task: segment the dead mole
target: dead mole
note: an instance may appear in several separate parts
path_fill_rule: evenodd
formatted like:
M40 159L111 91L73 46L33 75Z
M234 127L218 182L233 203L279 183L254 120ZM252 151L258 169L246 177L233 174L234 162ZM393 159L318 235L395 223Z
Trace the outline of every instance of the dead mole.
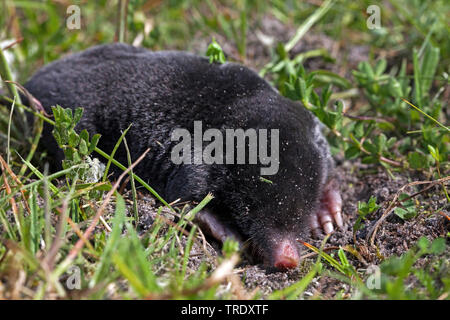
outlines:
M135 169L135 173L145 180L167 201L181 200L200 201L210 192L215 197L196 218L202 229L222 242L231 235L249 246L251 254L269 266L284 269L296 267L299 261L299 246L296 239L308 240L311 231L324 230L327 234L333 231L333 222L342 227L340 194L333 180L333 164L328 145L321 132L318 120L301 104L282 97L274 88L250 69L235 63L210 63L207 58L184 52L172 51L154 52L124 44L107 44L93 47L51 63L36 72L24 86L50 113L50 106L57 105L67 108L84 107L84 114L76 130L87 129L90 134L101 133L99 148L110 154L122 132L132 123L127 138L133 161L149 147L151 151ZM43 142L56 163L62 160L62 154L51 134L51 128L47 125L44 129ZM123 164L128 163L125 150L121 145L115 158Z

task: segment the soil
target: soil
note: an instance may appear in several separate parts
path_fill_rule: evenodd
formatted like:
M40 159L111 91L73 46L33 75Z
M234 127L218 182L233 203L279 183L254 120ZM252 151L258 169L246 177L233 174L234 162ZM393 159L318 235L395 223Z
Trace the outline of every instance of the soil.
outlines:
M364 274L364 270L373 265L378 265L385 259L393 255L401 255L416 244L418 239L423 236L431 240L440 237L444 237L450 229L450 222L442 215L438 214L438 209L443 207L447 203L439 186L415 197L417 212L417 216L409 220L403 220L394 214L390 215L381 225L375 235L374 247L366 239L367 234L385 211L390 202L401 187L412 181L418 181L417 177L410 177L406 172L394 173L394 178L390 177L386 170L380 167L370 166L355 162L346 161L336 167L336 177L340 183L343 202L344 227L340 230L336 230L327 241L325 248L352 246L360 253L359 259L350 253L345 254L352 265ZM252 265L244 257L237 269L238 274L243 281L247 290L252 292L255 288L263 298L275 290L284 288L298 281L309 271L311 266L316 260L317 256L311 256L311 251L305 247L302 251L302 256L308 255L311 257L304 258L298 268L290 271L279 271L267 269L262 265ZM305 297L320 294L322 298L334 298L338 292L342 293L344 298L351 288L346 284L331 277L323 276L314 279L306 291ZM204 251L200 237L193 247L189 267L194 270L205 259L213 265L214 261L220 254L220 248L217 243L208 239L210 243L207 247L208 255ZM143 233L148 229L156 215L159 206L149 194L141 196L139 201L140 223L139 228ZM371 195L376 196L381 208L368 216L364 223L364 227L353 236L353 226L357 217L357 201L367 202ZM321 246L323 238L317 239L303 239L307 242L317 247ZM404 190L410 194L416 193L420 188L413 187ZM425 264L426 256L416 263ZM445 214L449 215L448 210L443 210ZM167 216L170 217L170 212L166 211ZM327 253L337 252L332 250Z

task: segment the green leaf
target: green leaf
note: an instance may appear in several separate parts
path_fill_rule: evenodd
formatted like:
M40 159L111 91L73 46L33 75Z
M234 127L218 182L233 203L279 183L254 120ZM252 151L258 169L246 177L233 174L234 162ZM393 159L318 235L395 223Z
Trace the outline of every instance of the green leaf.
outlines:
M401 85L395 78L391 77L390 76L388 86L390 95L394 97L400 98L404 96L403 93Z
M65 122L71 124L73 123L73 114L72 109L68 108L65 109L64 108L62 114L63 118L63 122Z
M76 124L80 121L83 114L83 108L76 108L73 120L73 123Z
M446 246L446 242L444 238L437 238L432 242L431 246L431 250L430 250L432 254L441 254L445 252Z
M89 134L86 129L83 129L80 133L80 139L85 141L86 145L89 141Z
M61 136L57 130L55 129L53 129L52 133L58 145L61 146L63 144Z
M97 267L90 283L91 287L95 285L102 279L107 275L109 267L112 263L111 256L119 241L123 229L125 218L125 213L126 209L125 202L122 196L116 192L116 201L115 216L112 224L113 228L111 233L105 246L99 263Z
M331 84L330 84L324 89L323 90L321 96L321 106L324 107L327 105L332 93L331 86Z
M236 241L236 240L229 238L227 238L223 244L222 248L222 252L224 257L227 258L231 257L233 254L239 252L239 242Z
M345 158L347 159L351 159L355 158L360 154L360 150L359 148L355 146L350 146L345 152Z
M78 135L75 131L71 131L69 135L69 139L68 142L70 146L74 148L77 147L78 143L79 143L80 139Z
M333 112L334 118L332 129L338 129L338 130L342 129L343 115L344 103L340 100L339 99L336 103L336 112Z
M374 72L372 68L368 62L366 61L364 61L360 63L361 68L360 69L366 76L367 74L367 76L369 80L373 80L375 76Z
M60 136L61 145L59 146L67 144L69 139L69 136L67 127L64 125L67 125L67 123L60 123L60 126L57 125L56 128L58 131L60 135Z
M381 76L385 70L387 65L387 63L386 59L380 59L377 63L375 67L375 75L377 76Z
M413 151L415 152L409 152L408 155L408 161L412 169L420 169L424 168L428 166L428 161L427 157L423 154L417 151Z
M421 84L422 85L421 90L422 94L428 94L431 87L432 82L438 66L440 53L440 48L434 47L430 44L428 44L424 54L423 60L422 61L420 70Z
M59 106L52 106L51 109L52 110L55 121L55 123L61 122L60 121L60 117L61 119L60 112L60 108L57 107Z
M415 100L419 107L423 106L422 100L422 96L423 96L422 92L422 88L421 75L420 74L421 70L419 64L418 52L415 48L413 51L413 56L414 76L414 86Z
M409 198L409 194L402 193L399 197L400 202L401 200L402 207L398 207L394 209L394 213L402 219L405 220L412 218L416 216L416 210L414 202L412 199L406 200L408 201L403 201L404 199Z
M373 156L367 156L362 159L362 163L367 164L373 164L378 162L378 158Z
M422 237L418 240L417 245L421 250L425 252L427 251L429 246L430 246L430 242L426 237Z
M81 140L80 143L79 147L79 151L82 156L86 156L87 155L89 150L86 143L86 140Z
M376 154L378 150L376 145L369 140L365 140L363 145L365 149L371 153L372 154Z
M386 146L387 138L383 133L380 133L375 139L375 143L377 147L377 153L380 154L381 154L383 150L384 150Z
M78 151L74 151L73 156L73 157L72 161L77 164L78 163L82 162L81 161L81 159L80 155Z
M314 76L314 80L320 84L326 84L330 85L332 84L337 86L343 89L350 89L352 86L351 82L343 77L342 77L337 74L327 70L317 70L313 72L310 73Z
M401 219L406 220L408 215L408 211L402 208L395 208L394 211L395 214L401 218Z
M212 63L216 62L222 64L226 62L225 56L221 47L216 41L214 37L209 45L206 54L207 57L209 57L209 62Z
M93 152L97 145L101 136L100 134L96 134L92 137L89 147L89 154Z
M396 143L397 139L396 137L391 137L391 139L390 137L386 143L386 148L390 148Z
M354 132L355 132L355 137L360 138L362 138L364 134L364 123L361 121L356 124Z
M73 161L73 158L74 152L77 150L73 148L66 148L64 151L64 153L66 160Z
M442 161L441 160L440 154L439 153L439 149L432 147L434 146L429 145L427 146L430 153L434 159L438 162Z
M343 249L341 248L339 248L338 253L339 258L343 267L346 268L350 267L350 264L347 258Z
M362 227L362 221L366 219L368 215L374 212L380 208L381 206L376 203L377 199L377 198L373 196L372 195L367 203L358 201L357 207L358 209L358 216L356 221L353 227L353 232L355 232L361 229Z
M315 266L302 279L295 283L283 289L277 290L273 292L269 295L268 299L273 300L279 300L283 298L292 299L298 298L299 295L305 291L309 284L313 281L314 277L318 271L319 268Z

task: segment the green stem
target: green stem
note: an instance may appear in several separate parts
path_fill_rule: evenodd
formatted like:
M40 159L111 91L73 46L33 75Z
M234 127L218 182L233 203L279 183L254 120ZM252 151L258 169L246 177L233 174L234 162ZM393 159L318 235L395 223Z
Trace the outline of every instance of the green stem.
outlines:
M0 75L4 81L8 81L6 80L12 81L14 80L10 69L3 51L0 47ZM22 103L18 92L16 87L13 83L7 82L6 86L12 97L16 97L16 102L20 104ZM26 115L25 114L22 109L19 112L24 115Z
M432 117L423 111L419 108L414 105L405 99L401 98L402 100L415 109L427 117L440 126L450 132L450 128L441 123L437 120Z
M118 23L117 36L118 42L124 43L125 41L125 37L127 18L127 12L128 0L119 0L118 7Z
M13 77L5 56L3 51L0 47L0 77L5 81L14 81ZM15 97L15 102L20 105L22 102L15 84L10 82L6 82L6 87L10 93L11 97ZM29 136L29 131L28 124L25 112L19 108L18 110L21 120L21 125L23 128L24 136Z
M286 52L289 52L314 24L330 9L333 4L334 1L330 0L324 1L320 8L315 11L312 15L308 17L306 21L298 28L296 33L294 37L285 45L285 48Z
M43 128L43 121L42 119L38 119L36 123L37 126L35 132L35 136L32 142L31 148L29 153L26 159L26 161L30 162L34 155L37 149L38 144L42 134ZM23 176L25 173L27 167L25 163L24 163L21 168L19 174L19 176Z
M137 227L139 222L139 218L137 202L137 194L135 186L135 184L133 176L133 169L130 170L130 174L131 180L130 178L131 187L133 202L133 208L135 220L136 227ZM126 138L124 136L124 145L126 150L127 156L128 164L129 168L132 164L131 156L127 142Z

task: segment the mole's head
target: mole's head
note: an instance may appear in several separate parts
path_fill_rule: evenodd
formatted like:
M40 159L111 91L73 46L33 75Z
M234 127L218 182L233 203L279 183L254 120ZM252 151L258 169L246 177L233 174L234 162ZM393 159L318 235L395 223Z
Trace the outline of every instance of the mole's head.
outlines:
M247 212L236 217L239 226L248 244L252 256L261 258L265 265L282 269L294 268L298 265L300 257L299 251L300 247L298 240L307 241L310 237L310 218L318 212L325 187L332 164L327 144L320 132L317 122L313 121L308 130L294 130L288 126L280 129L279 166L277 173L263 177L268 180L257 179L250 190L243 190L244 196L250 198L244 202L252 204L247 208Z
M248 143L250 151L245 153L246 157L242 164L212 165L208 167L200 166L197 171L189 175L186 186L195 185L191 190L205 190L198 187L205 185L207 190L211 190L215 198L209 205L214 214L197 216L214 237L222 241L229 235L233 236L237 233L250 255L270 267L281 269L296 268L300 259L298 240L308 241L310 234L309 229L312 217L316 216L319 211L321 202L332 164L328 144L321 133L318 120L303 107L266 90L261 99L242 107L240 118L244 119L238 126L244 130L256 129L258 133L258 147L251 149L250 138ZM259 159L251 164L248 158L256 154ZM259 105L261 110L251 112L251 106ZM263 128L266 133L265 139L260 139ZM235 149L234 158L239 154L239 149ZM225 228L223 224L233 228ZM229 150L226 145L223 150Z

